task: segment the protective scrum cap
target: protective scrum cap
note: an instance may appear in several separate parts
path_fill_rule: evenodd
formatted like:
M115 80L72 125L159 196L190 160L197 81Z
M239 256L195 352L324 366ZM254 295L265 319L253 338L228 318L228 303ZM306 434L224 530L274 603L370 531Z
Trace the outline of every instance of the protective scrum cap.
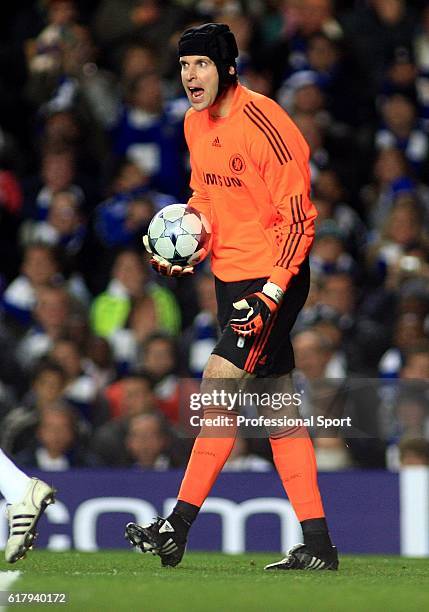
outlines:
M218 96L230 85L236 82L237 78L236 74L229 74L229 69L231 65L236 69L236 62L235 60L238 56L238 50L235 38L227 25L215 23L209 23L197 27L193 27L185 30L180 39L178 45L178 57L190 55L201 55L209 57L216 65L219 75L219 87Z

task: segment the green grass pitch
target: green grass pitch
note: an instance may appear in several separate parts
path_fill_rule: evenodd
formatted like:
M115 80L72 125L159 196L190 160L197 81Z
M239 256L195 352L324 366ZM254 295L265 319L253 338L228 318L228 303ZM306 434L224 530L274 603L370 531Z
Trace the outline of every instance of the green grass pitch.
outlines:
M429 610L429 560L406 559L397 557L367 556L346 556L341 559L341 569L337 572L286 572L270 573L262 571L264 564L278 559L280 555L252 553L234 556L211 553L188 553L179 567L162 569L158 557L130 552L105 551L96 553L56 553L36 550L31 552L27 559L12 566L0 561L0 572L19 569L22 573L10 590L20 592L67 592L68 603L61 605L12 605L7 610L43 609L88 612L103 610L125 610L151 612L236 612L319 611L406 612Z

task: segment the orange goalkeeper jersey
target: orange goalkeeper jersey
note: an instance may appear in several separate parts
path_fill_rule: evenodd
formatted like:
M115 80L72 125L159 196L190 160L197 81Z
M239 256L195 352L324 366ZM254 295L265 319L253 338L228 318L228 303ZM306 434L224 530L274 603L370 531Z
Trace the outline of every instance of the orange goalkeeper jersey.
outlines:
M249 90L239 84L236 89L229 115L225 118L211 119L208 110L197 112L190 108L185 117L185 135L190 152L191 164L191 187L193 194L188 203L208 216L213 227L212 271L221 281L236 281L265 277L285 289L308 254L313 241L316 210L310 199L309 147L298 129L284 110L273 100Z

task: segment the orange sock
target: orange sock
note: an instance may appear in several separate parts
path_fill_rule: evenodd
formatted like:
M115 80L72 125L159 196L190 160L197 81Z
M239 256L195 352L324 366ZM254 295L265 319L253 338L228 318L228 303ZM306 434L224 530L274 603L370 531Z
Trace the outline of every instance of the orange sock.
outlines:
M293 434L278 438L269 438L273 454L274 462L289 499L300 522L308 519L321 518L325 516L317 480L317 468L313 444L306 430L303 428L299 431L294 430Z
M230 454L234 444L236 435L236 427L221 428L215 429L212 427L207 428L203 427L199 436L196 438L184 477L182 481L178 496L178 500L200 507L204 502ZM210 411L205 411L204 416L212 418L218 414ZM212 437L215 435L220 436L224 435L226 437Z

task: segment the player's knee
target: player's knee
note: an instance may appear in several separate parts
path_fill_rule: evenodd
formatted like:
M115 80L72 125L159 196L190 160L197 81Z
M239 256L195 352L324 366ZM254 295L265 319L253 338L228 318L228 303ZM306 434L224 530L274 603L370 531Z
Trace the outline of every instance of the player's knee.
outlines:
M246 371L239 368L225 358L215 354L212 354L209 358L203 374L203 381L206 379L239 379L246 378L250 375Z

